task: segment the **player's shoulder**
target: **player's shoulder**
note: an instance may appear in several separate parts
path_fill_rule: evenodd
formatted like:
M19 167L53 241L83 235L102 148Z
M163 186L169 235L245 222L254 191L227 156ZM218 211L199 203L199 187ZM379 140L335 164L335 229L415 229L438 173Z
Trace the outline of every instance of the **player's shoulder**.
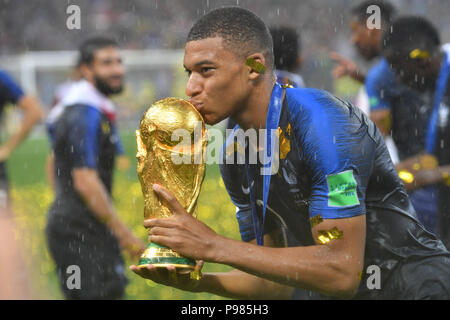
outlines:
M366 79L366 84L371 85L375 85L379 86L388 85L395 80L395 76L392 70L389 65L388 61L383 57L369 70Z
M315 118L321 118L326 114L339 112L344 107L348 107L348 103L344 102L325 90L312 88L291 88L286 90L286 100L290 118L297 121L307 120L311 120Z
M68 124L72 124L77 123L82 125L87 124L85 125L99 123L102 119L102 112L97 108L93 106L87 104L83 104L79 103L66 107L63 116L68 122Z
M10 74L5 71L1 69L0 70L0 85L7 88L8 89L13 92L17 92L17 94L21 94L22 92L22 90L17 83Z
M4 82L7 81L12 81L12 79L11 75L10 75L4 70L0 69L0 81Z

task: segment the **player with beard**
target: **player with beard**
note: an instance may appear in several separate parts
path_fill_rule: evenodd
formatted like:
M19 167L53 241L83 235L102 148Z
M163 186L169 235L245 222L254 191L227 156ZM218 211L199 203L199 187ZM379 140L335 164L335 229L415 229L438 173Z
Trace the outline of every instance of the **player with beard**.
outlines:
M389 133L389 129L386 124L386 110L389 106L391 97L398 94L398 86L395 81L395 77L386 60L381 57L369 71L367 75L363 74L355 63L333 52L330 57L338 63L333 70L333 75L337 78L344 76L348 76L360 82L365 83L365 87L369 100L371 117L376 123L381 132L385 136ZM368 0L352 8L350 25L353 43L358 52L364 60L370 62L380 58L382 49L381 42L383 31L388 28L395 14L395 10L393 6L384 1L372 1ZM367 25L367 21L369 17L367 10L370 6L377 6L380 10L381 28L375 28L369 29ZM382 109L384 113L376 113Z
M124 274L124 262L119 249L125 250L135 259L144 248L142 244L119 219L111 201L112 180L115 157L117 153L116 140L115 108L109 97L122 91L124 70L118 46L114 40L97 36L84 42L80 49L80 69L83 79L73 84L65 96L52 110L48 117L47 123L54 155L55 199L49 211L46 231L49 249L55 261L65 297L69 299L122 299L127 281ZM67 268L72 265L80 267L81 281L79 288L72 289L67 286Z

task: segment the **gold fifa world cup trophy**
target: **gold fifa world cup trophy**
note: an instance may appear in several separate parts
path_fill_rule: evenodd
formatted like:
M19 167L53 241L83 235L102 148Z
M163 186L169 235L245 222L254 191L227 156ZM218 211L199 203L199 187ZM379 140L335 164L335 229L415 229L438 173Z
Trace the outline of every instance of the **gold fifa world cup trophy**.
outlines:
M158 197L151 187L156 183L162 185L172 193L189 214L196 216L197 201L205 173L205 153L207 141L205 124L202 117L192 104L185 100L173 98L166 98L155 103L148 108L140 123L140 128L136 131L138 168L137 172L141 185L144 198L144 219L159 218L169 218L172 214L170 210ZM141 257L138 266L151 265L158 267L164 267L168 265L174 265L179 273L192 271L197 263L193 260L184 257L169 248L150 242Z

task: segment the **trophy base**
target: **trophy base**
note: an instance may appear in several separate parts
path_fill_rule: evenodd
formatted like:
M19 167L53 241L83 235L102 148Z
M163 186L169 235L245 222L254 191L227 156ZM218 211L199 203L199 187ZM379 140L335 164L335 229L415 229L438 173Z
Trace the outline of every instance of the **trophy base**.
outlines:
M167 247L161 246L155 243L150 243L144 252L141 256L139 261L138 268L142 268L147 265L151 265L158 268L165 268L170 265L176 268L177 273L188 273L194 270L196 265L195 260L183 257L177 253Z

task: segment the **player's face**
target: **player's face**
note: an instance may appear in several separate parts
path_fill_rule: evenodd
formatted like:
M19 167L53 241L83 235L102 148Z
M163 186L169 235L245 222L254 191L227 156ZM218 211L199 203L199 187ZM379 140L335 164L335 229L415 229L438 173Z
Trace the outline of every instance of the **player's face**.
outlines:
M378 56L380 53L381 38L382 34L381 30L375 29L368 29L365 23L359 21L354 18L351 22L350 26L352 34L352 41L358 51L366 60L370 60Z
M93 73L94 81L97 89L106 95L120 93L123 89L124 66L123 65L119 49L114 47L107 47L95 51L94 58L91 66L91 70Z
M250 88L248 78L248 67L245 66L245 58L239 57L229 50L224 48L222 44L222 38L209 38L188 42L185 47L184 66L188 74L188 81L186 85L186 94L190 97L190 101L202 115L206 123L212 125L217 123L232 115L240 109L248 96Z

